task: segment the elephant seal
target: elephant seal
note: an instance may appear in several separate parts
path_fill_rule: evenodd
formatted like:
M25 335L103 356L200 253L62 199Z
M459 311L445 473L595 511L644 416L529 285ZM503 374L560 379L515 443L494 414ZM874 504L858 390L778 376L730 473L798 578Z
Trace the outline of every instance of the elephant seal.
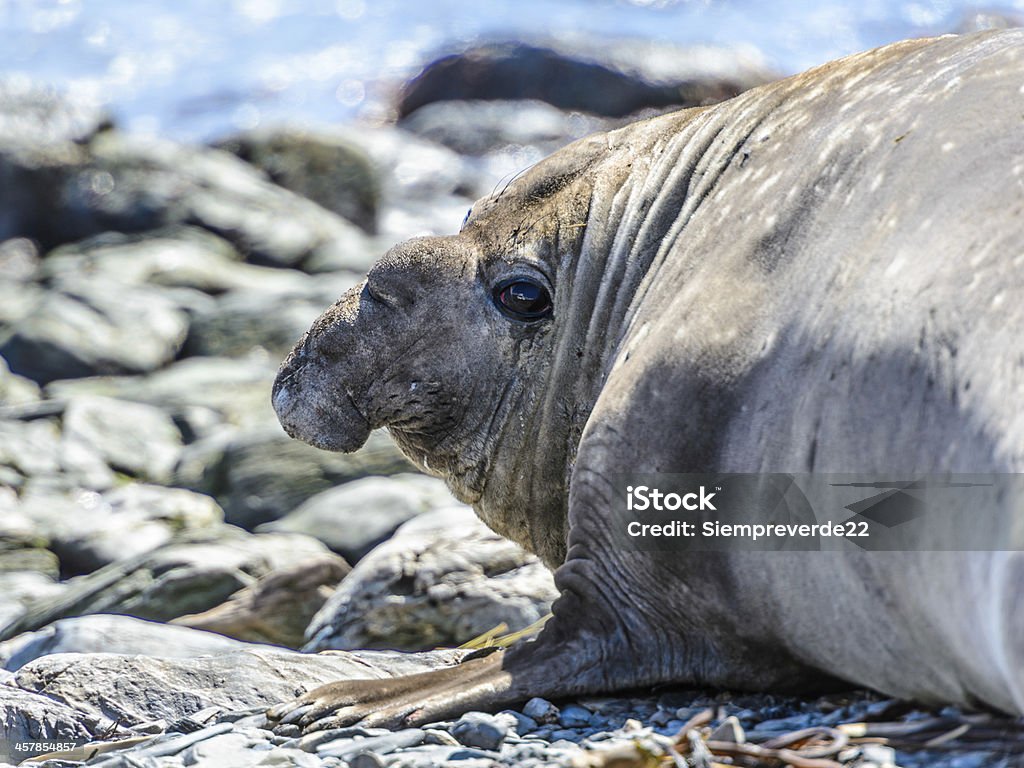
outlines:
M426 471L439 476L495 530L535 552L553 569L561 596L538 639L447 669L407 678L330 684L271 710L270 718L314 729L350 724L419 723L538 696L559 697L668 683L749 689L813 686L830 676L904 698L1024 711L1024 513L1012 503L978 526L999 526L1006 536L1001 551L697 552L629 551L617 545L608 523L614 476L621 472L1024 472L1024 29L896 43L746 92L719 105L661 116L581 140L545 159L498 194L476 203L458 235L416 239L396 247L311 327L280 369L272 400L288 433L327 450L355 451L374 428L387 427L404 452Z

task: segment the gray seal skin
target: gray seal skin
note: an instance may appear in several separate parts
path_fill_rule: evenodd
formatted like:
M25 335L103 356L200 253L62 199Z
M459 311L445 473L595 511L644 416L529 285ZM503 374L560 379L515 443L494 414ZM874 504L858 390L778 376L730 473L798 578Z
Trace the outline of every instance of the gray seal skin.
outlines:
M396 247L314 324L283 365L274 388L274 405L289 434L328 450L355 451L373 428L387 427L409 458L440 477L494 529L536 553L553 569L561 596L537 640L411 679L333 683L269 711L272 719L312 730L357 722L392 725L428 722L470 709L502 707L532 696L558 697L670 683L748 689L815 687L831 676L901 697L1024 712L1024 560L1021 552L628 552L614 542L608 521L612 476L620 472L1021 472L1024 468L1024 30L903 42L850 57L754 90L719 105L662 116L581 140L540 163L499 193L476 204L459 235L413 240ZM524 321L500 312L496 291L516 279L534 286L527 309L550 292L552 311ZM1024 514L1010 503L984 525L1000 526L1009 550L1024 545Z

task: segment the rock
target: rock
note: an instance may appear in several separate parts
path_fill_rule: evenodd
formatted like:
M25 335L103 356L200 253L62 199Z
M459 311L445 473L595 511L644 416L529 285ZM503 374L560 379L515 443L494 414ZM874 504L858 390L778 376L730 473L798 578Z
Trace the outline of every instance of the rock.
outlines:
M316 537L351 563L357 562L378 544L389 538L400 525L420 514L456 503L442 481L419 474L400 474L389 477L371 477L352 481L313 496L283 518L260 526L257 530L271 532L277 531L302 533Z
M412 470L411 466L385 434L379 431L374 433L362 449L352 454L341 454L322 451L289 438L277 424L270 427L253 429L227 436L219 436L188 446L176 473L176 483L214 496L224 508L227 522L249 529L284 516L311 497L333 486L370 475L387 475Z
M253 755L245 751L254 745L254 739L243 733L229 732L216 735L198 742L180 752L182 761L188 765L201 765L218 766L218 768L248 768L254 764Z
M487 750L498 750L508 733L509 727L507 722L499 716L481 712L468 712L461 716L452 728L452 733L464 746L475 747Z
M522 709L522 713L526 716L539 723L549 724L558 722L560 713L558 708L549 701L538 697L534 697L529 700Z
M316 318L348 288L358 283L361 278L355 274L345 273L344 278L331 280L336 287L329 298L320 290L321 295L301 295L251 290L230 292L218 298L213 305L193 318L184 350L186 355L239 357L258 349L264 351L274 359L283 359Z
M102 493L79 491L68 494L56 494L27 491L20 501L20 511L32 521L34 533L43 536L60 559L62 573L66 576L88 573L112 563L130 560L166 544L185 531L206 531L207 535L223 522L223 512L211 497L182 489L138 484L132 484Z
M155 370L173 359L184 342L188 326L187 317L181 307L160 290L137 287L127 291L122 283L103 277L78 279L41 294L34 308L14 324L7 338L0 346L0 354L13 372L44 384L62 378L74 378L105 374L143 373Z
M187 221L229 239L250 262L278 266L296 266L330 240L345 240L353 250L362 251L364 240L359 229L312 203L265 180L248 165L225 152L121 135L108 135L91 144L92 166L78 176L109 174L112 182L109 194L96 194L91 188L67 202L71 215L78 213L81 236L108 229L134 231ZM82 190L83 184L71 186L69 192Z
M160 483L168 483L183 447L182 435L170 416L154 406L98 396L82 396L69 400L64 415L61 435L66 443L81 442L86 449L98 455L113 469L140 479Z
M165 658L185 658L240 650L249 646L245 643L211 632L142 620L126 616L98 614L59 620L37 631L24 633L0 644L0 662L5 670L15 671L32 661L47 655L63 653L103 653L136 654Z
M0 238L22 236L34 238L48 248L108 231L137 232L188 222L227 238L252 262L278 266L296 266L326 244L343 242L356 254L365 250L365 237L357 227L313 203L274 184L250 166L226 152L108 131L93 138L86 147L68 143L6 147L0 154L0 177L4 182L0 208L8 213L0 222Z
M298 270L258 266L241 261L241 256L229 242L204 230L191 226L174 225L139 234L108 232L48 252L40 270L42 278L52 281L65 281L97 275L113 278L130 285L148 285L172 289L189 289L217 296L227 293L251 292L275 303L293 295L328 304L355 282L355 274L312 277ZM170 295L181 296L185 293L180 290ZM215 306L205 303L200 309Z
M327 133L295 128L279 128L271 130L257 130L232 136L217 143L216 147L232 153L263 171L275 183L309 199L356 224L369 234L375 232L377 215L380 204L380 183L371 162L364 152L341 137Z
M589 726L592 720L592 715L589 710L579 705L569 704L562 708L560 712L559 719L560 724L566 728L581 728Z
M337 680L378 678L424 671L456 663L464 654L450 650L396 658L396 654L364 652L316 656L256 646L241 650L189 658L159 658L137 655L69 653L42 657L21 667L14 675L16 688L31 693L45 691L50 700L74 707L82 721L118 718L127 727L154 720L173 722L213 706L225 711L250 710L278 704L312 688Z
M384 760L376 754L367 752L355 755L348 762L350 768L385 768L386 764Z
M50 543L48 537L40 533L35 522L21 509L18 497L12 488L0 486L0 580L9 575L12 579L7 589L0 587L0 595L9 600L21 602L17 595L21 592L16 585L22 577L32 584L34 575L51 582L59 576L59 565L56 555L47 549Z
M0 421L0 480L7 485L24 489L32 484L48 487L54 492L75 488L108 489L114 482L113 474L100 456L81 443L63 440L58 423L53 419Z
M205 630L241 640L297 648L303 644L305 630L314 616L334 591L337 585L351 569L342 558L332 554L325 554L267 574L259 579L255 584L236 593L223 603L202 613L183 616L173 620L173 624Z
M38 402L41 397L41 391L38 385L30 379L12 373L4 359L0 356L0 407L25 404Z
M325 249L303 265L307 271L327 271L350 268L363 273L395 242L423 234L450 234L457 231L472 201L491 192L494 182L482 176L478 164L461 156L445 147L393 126L359 126L358 128L338 129L339 137L357 146L370 157L382 181L382 210L376 248L365 252L362 264L349 263Z
M465 155L481 156L510 146L521 147L530 146L538 148L537 155L544 156L585 135L612 127L610 121L578 113L567 113L542 101L532 100L455 101L448 100L426 104L401 122L402 128Z
M158 621L166 621L188 614L202 612L220 604L237 591L256 582L264 574L325 554L326 549L316 540L296 534L248 534L229 525L218 528L185 532L172 543L122 562L113 563L89 574L70 580L64 592L55 600L35 604L17 620L0 628L0 640L5 640L27 631L37 630L58 619L96 613L115 613Z
M0 272L0 343L6 340L15 325L36 309L41 302L46 290L34 280L24 279L16 275Z
M250 287L250 273L262 274L265 270L241 263L241 257L228 241L196 227L175 225L138 234L105 232L75 243L61 246L47 253L41 269L42 277L52 280L72 277L101 275L115 278L126 284L137 285L149 283L160 286L192 288L209 293L217 293L237 287Z
M70 705L48 697L6 685L0 686L0 766L5 759L18 764L29 755L14 753L14 744L19 742L40 741L76 742L88 740L100 727L99 719L85 716Z
M611 117L626 116L646 108L684 107L715 103L775 78L753 58L733 50L711 47L682 49L647 41L621 42L602 40L568 42L564 39L537 42L497 42L478 45L435 60L402 89L396 109L402 119L429 103L446 100L503 99L539 99L564 110L575 110Z
M69 400L77 395L94 394L156 405L168 411L179 424L200 425L206 435L218 432L223 425L278 424L270 403L271 384L279 361L271 360L265 353L241 358L195 358L182 360L148 376L109 376L52 382L45 390L47 396L61 400Z
M12 281L29 282L38 278L40 267L40 256L36 244L28 238L13 238L0 242L0 275L4 281Z
M33 601L40 600L54 599L63 592L64 586L39 567L42 563L24 561L28 566L38 566L31 570L8 570L5 566L14 564L7 560L10 550L5 550L6 542L0 544L0 625L15 620ZM56 556L44 550L38 550L49 555L52 560L45 564L56 570L57 564Z
M395 731L391 733L359 740L346 739L325 743L317 748L317 756L322 757L335 757L347 762L361 754L369 754L384 755L389 754L397 750L416 746L422 743L425 737L424 730L417 728L410 728Z
M7 470L4 475L4 485L21 486L24 477L43 474L54 474L60 470L59 437L59 427L54 421L0 421L0 466Z
M366 648L390 648L410 650L459 645L505 622L514 631L534 623L547 614L556 593L550 572L531 555L486 528L468 507L457 506L421 515L400 527L393 537L361 560L309 625L307 650Z

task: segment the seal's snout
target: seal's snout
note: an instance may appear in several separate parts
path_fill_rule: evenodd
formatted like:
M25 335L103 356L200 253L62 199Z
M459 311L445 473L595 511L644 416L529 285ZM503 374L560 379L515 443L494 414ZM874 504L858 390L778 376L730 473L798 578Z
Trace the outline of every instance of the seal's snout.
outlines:
M339 387L336 377L331 377L319 367L303 359L305 353L297 350L282 366L275 380L271 397L273 407L280 423L288 435L321 449L342 452L352 452L362 447L372 428L345 390Z

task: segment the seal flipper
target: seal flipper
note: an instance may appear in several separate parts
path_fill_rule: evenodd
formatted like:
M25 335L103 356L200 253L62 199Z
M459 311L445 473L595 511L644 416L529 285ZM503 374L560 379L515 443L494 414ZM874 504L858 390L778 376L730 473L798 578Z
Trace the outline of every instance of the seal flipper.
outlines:
M409 727L445 719L471 710L494 711L526 700L534 696L556 697L578 693L572 682L576 676L575 654L565 647L552 658L550 645L539 639L516 647L515 652L497 651L483 657L475 656L455 666L401 677L386 679L340 681L319 687L293 700L269 709L266 715L276 730L288 725L298 725L306 733L359 724L368 727Z
M456 666L389 679L349 680L332 683L317 688L290 702L276 706L267 712L267 716L277 729L284 725L297 724L306 733L357 724L372 727L410 726L438 720L473 709L485 709L499 707L518 700L517 691L512 690L512 676L502 668L503 652L496 652L483 658L473 658Z

